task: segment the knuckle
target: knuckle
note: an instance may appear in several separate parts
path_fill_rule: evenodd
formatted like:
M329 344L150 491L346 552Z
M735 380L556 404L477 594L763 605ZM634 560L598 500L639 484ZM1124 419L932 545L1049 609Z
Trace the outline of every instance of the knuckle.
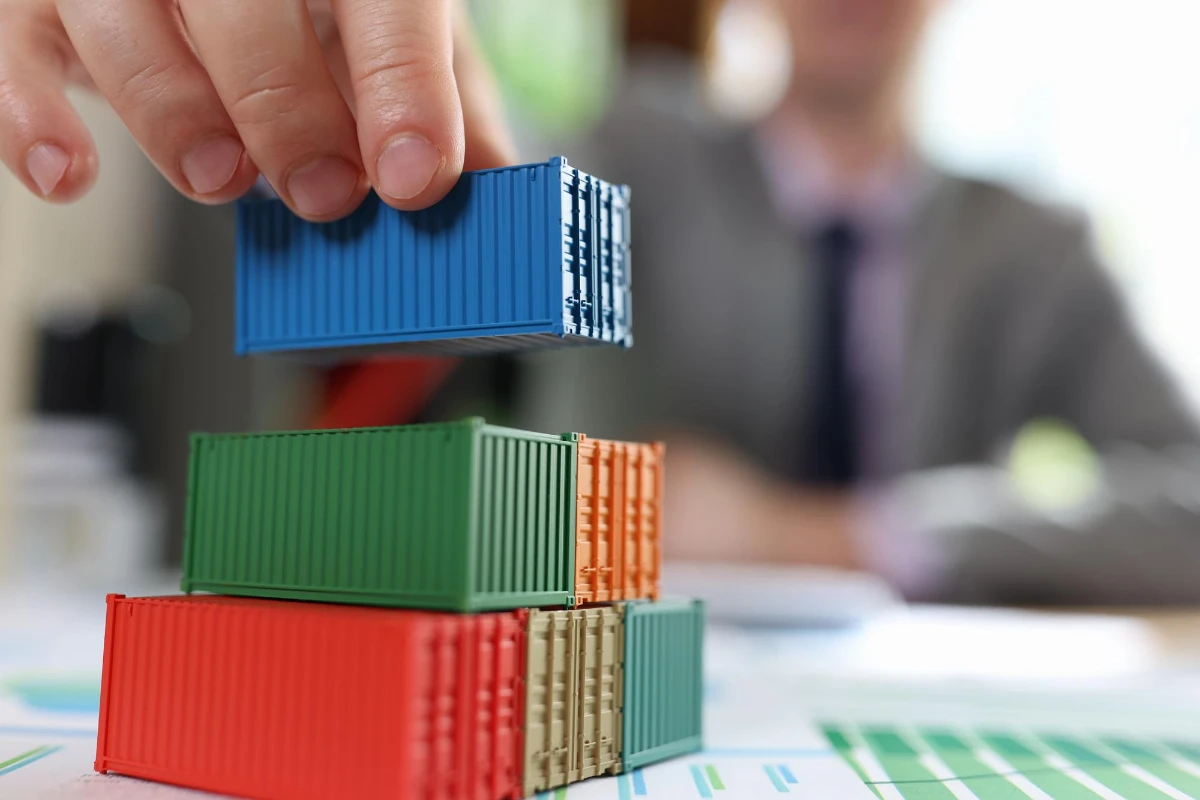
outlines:
M12 76L0 69L0 115L9 120L20 116L23 94L17 82L13 80Z
M397 51L381 54L364 62L357 73L352 78L352 85L355 93L360 95L383 92L390 94L403 94L415 84L432 85L442 89L453 83L453 73L448 67L431 61L412 57L411 52Z
M444 80L452 75L451 67L443 51L433 43L401 33L380 32L363 43L366 55L355 64L351 79L356 90L370 89L378 86L391 85L399 86L412 81L424 82Z
M227 105L231 119L238 125L254 125L269 124L297 112L305 107L302 101L305 87L299 71L287 66L281 66L263 72L238 90Z
M136 108L173 97L181 78L181 66L177 63L159 60L151 62L131 73L120 78L113 96L113 104L125 107Z

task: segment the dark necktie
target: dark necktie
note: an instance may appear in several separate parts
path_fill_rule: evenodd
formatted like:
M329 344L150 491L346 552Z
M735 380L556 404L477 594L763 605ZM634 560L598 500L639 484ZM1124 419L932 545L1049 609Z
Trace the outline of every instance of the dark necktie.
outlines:
M829 487L846 487L858 477L858 415L848 343L848 322L851 312L851 288L855 267L861 251L861 236L851 222L845 219L837 219L817 231L811 243L814 297L815 302L809 306L814 317L814 337L811 350L810 394L811 408L806 429L808 438L802 449L809 454L806 478L809 482Z

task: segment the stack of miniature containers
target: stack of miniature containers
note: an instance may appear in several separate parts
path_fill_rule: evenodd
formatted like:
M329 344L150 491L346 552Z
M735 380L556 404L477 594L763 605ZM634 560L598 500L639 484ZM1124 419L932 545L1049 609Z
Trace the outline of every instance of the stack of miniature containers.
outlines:
M499 800L635 768L699 749L703 610L699 602L658 602L663 447L520 431L468 421L371 429L193 436L183 588L213 595L134 599L110 595L96 769L249 797ZM467 174L447 200L427 212L400 214L371 201L350 220L327 227L302 223L273 201L250 202L239 210L239 349L246 353L436 342L442 353L544 343L549 338L629 345L628 190L590 178L557 159L546 164Z

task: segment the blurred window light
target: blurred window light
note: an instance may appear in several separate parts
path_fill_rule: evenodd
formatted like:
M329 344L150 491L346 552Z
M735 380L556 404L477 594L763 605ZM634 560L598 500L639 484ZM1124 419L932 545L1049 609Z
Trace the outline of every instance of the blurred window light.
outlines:
M1200 73L1200 50L1194 43L1200 26L1200 2L1183 0L957 0L945 4L928 37L918 73L913 109L921 141L936 160L961 170L1004 179L1047 199L1071 203L1087 212L1107 263L1128 294L1145 333L1175 371L1193 400L1200 400L1200 351L1192 345L1200 276L1194 231L1195 187L1200 184L1200 95L1194 78Z
M620 4L611 0L471 0L469 7L483 49L496 74L503 93L523 122L549 134L566 134L591 125L604 111L618 65Z
M1038 419L1029 423L1018 432L1010 449L1008 466L1010 478L1017 493L1030 505L1050 511L1071 509L1088 500L1100 486L1101 479L1098 455L1083 436L1069 424L1057 419Z
M731 119L752 120L768 112L778 103L788 86L791 57L786 28L775 7L761 0L730 0L723 5L716 18L706 52L706 91L708 101L715 111Z

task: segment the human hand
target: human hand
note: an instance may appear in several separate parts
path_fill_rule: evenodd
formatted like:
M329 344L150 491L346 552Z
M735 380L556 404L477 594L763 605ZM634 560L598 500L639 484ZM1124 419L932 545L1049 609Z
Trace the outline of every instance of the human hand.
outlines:
M669 443L666 469L664 519L664 558L684 560L800 564L852 569L860 566L853 529L854 517L850 500L840 493L803 491L781 484L726 449L694 440Z
M90 135L63 93L67 83L95 87L109 102L158 169L182 193L202 203L225 203L245 193L260 171L294 212L315 222L339 218L356 208L372 185L385 201L400 209L424 208L446 195L462 171L509 164L512 153L489 74L472 39L465 10L456 0L97 0L0 0L0 159L33 193L58 202L84 195L95 179L98 158Z

